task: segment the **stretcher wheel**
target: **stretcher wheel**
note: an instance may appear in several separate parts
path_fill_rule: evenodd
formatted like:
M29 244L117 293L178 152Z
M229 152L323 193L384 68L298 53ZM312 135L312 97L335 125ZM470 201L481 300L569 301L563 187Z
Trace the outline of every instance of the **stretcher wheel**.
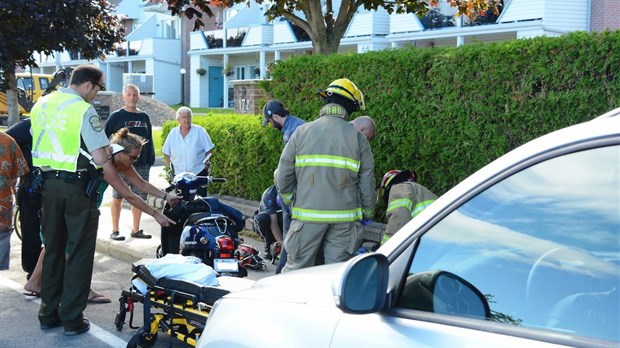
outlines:
M157 333L154 334L148 331L144 328L140 328L132 337L128 343L126 348L135 348L139 346L142 347L152 347L156 343L157 339Z
M115 319L115 324L117 331L122 331L122 329L124 325L125 315L120 313L117 313Z

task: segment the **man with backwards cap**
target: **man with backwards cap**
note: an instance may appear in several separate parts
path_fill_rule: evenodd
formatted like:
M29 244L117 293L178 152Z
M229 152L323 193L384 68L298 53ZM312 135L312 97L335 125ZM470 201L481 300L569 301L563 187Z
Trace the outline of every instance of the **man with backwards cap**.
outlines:
M270 100L263 108L264 119L262 123L263 128L269 123L274 128L282 132L284 145L286 145L289 139L299 126L305 123L305 121L295 116L291 115L281 102L277 100ZM282 208L283 222L283 238L286 234L291 222L291 216L290 207L285 204L281 204ZM276 269L276 274L280 273L286 262L287 258L287 252L283 246L280 256L280 260Z
M284 204L291 205L292 221L284 240L284 245L288 253L288 258L283 272L314 266L317 254L322 244L326 264L345 261L355 253L360 245L363 231L362 225L370 222L373 217L376 198L374 172L374 161L367 137L347 121L351 114L356 111L365 109L363 94L352 81L344 78L333 81L326 89L318 92L325 102L317 119L301 126L290 138L280 158L276 179L277 186Z

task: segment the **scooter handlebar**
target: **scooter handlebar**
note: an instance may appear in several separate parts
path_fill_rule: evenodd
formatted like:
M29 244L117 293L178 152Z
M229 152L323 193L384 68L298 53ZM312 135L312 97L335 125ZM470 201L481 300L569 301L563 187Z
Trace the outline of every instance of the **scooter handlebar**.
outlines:
M226 178L222 178L214 177L213 179L212 177L212 182L226 182L227 180Z

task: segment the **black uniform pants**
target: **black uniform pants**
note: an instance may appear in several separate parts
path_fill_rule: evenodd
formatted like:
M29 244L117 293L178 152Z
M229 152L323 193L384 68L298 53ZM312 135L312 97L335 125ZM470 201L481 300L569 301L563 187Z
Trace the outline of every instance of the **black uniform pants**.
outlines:
M17 192L17 201L19 212L19 220L22 239L22 255L21 257L23 270L29 274L28 278L35 269L41 250L42 242L40 237L41 225L40 217L41 201L40 194L29 194L30 182L27 178L21 177Z
M46 254L43 262L41 292L41 304L38 316L41 324L48 325L60 320L66 330L74 330L82 326L83 311L86 307L92 276L98 224L100 214L95 202L85 195L83 181L66 182L62 179L46 179L42 202L42 216L43 236L45 240Z

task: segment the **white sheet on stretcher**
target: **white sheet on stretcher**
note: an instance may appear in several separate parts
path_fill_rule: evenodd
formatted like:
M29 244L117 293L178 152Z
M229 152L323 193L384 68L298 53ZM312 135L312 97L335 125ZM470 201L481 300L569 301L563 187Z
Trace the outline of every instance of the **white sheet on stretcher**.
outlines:
M204 286L220 286L218 279L222 280L222 288L231 291L236 291L250 288L255 281L237 278L233 280L232 277L226 277L218 278L216 273L213 268L205 264L198 258L191 256L184 256L177 254L167 254L159 259L153 259L148 261L144 265L155 278L166 278L192 282ZM139 278L135 278L131 283L143 294L147 294L147 284Z

